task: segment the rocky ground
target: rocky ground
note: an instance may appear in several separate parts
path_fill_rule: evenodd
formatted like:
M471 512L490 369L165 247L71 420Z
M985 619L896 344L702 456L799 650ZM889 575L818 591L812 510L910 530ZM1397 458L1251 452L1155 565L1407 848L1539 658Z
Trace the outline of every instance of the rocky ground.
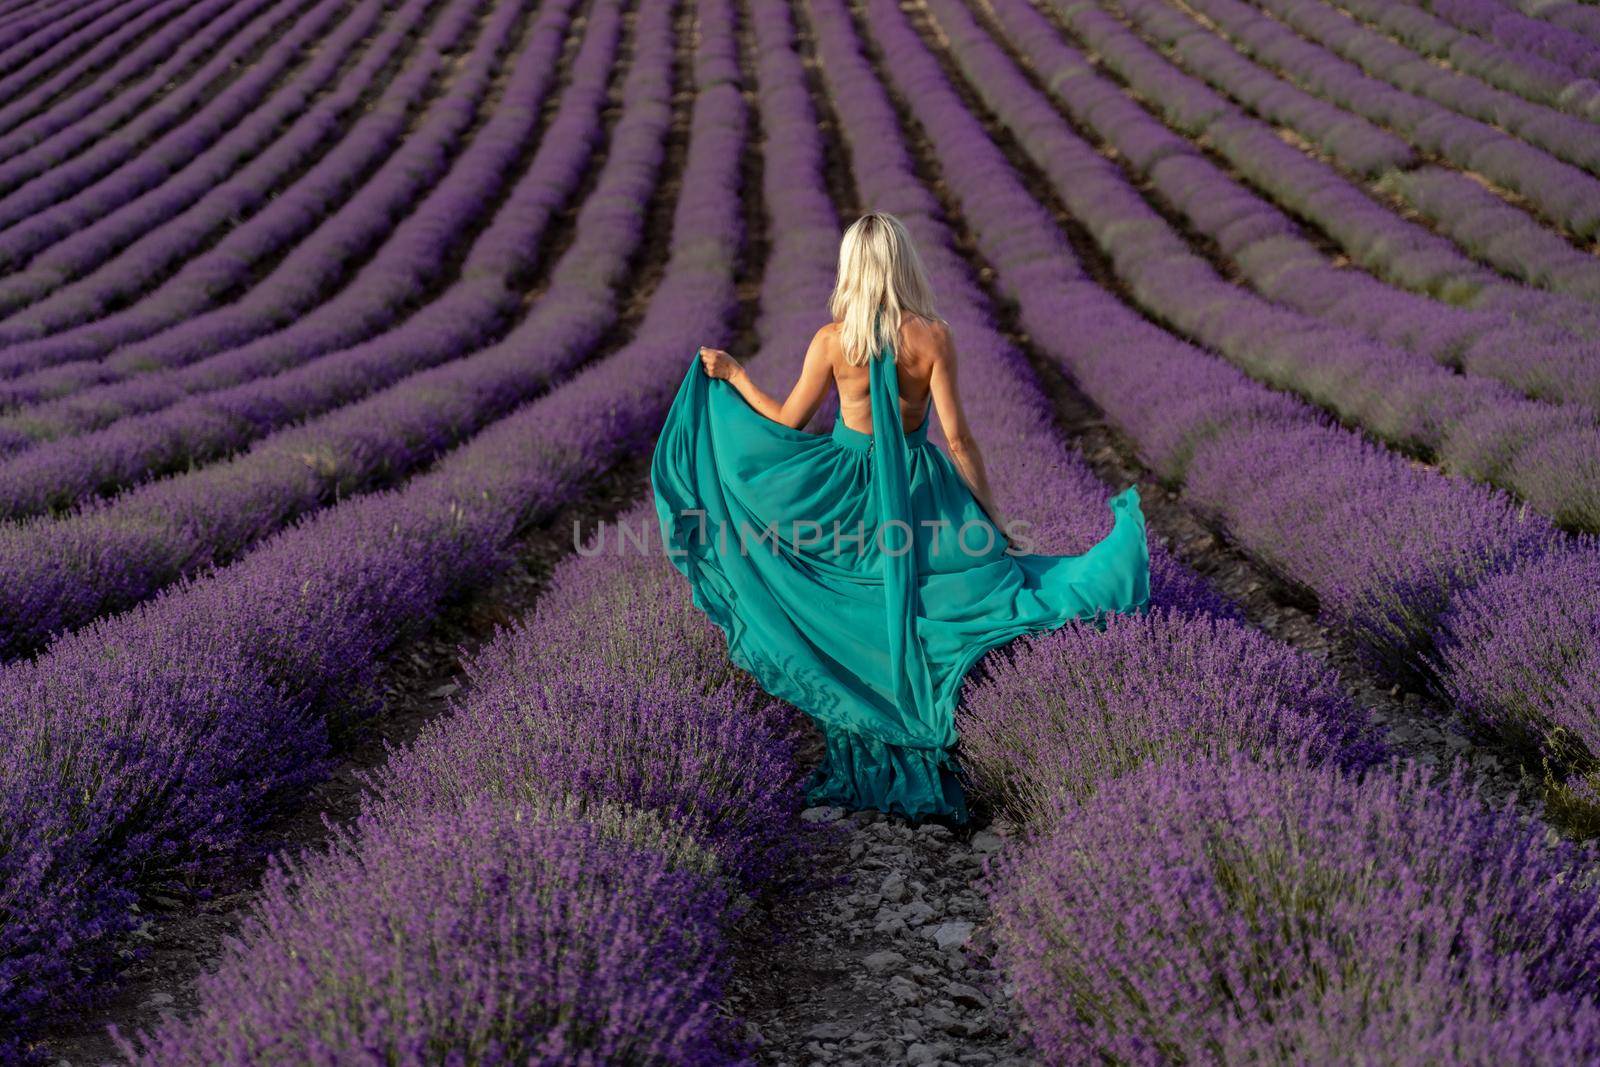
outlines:
M1033 1063L1016 1043L1006 993L988 959L986 903L977 882L986 858L1006 844L999 827L955 833L937 824L911 825L902 819L869 811L849 813L838 807L809 808L802 817L818 827L823 842L815 862L824 886L776 916L777 938L751 946L738 963L729 1009L744 1022L760 1063L787 1065L838 1064L1021 1065Z

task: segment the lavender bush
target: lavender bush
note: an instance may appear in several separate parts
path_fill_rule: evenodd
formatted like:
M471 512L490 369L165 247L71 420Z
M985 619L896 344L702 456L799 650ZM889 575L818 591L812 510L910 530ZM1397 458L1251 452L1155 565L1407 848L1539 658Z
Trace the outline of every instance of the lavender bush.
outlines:
M203 63L204 48L182 48L186 41L228 9L221 5L204 5L190 17L173 17L174 12L163 12L172 23L139 48L72 97L61 98L61 75L70 74L66 82L82 81L94 66L83 62L92 56L101 63L116 52L124 22L138 24L146 4L130 9L106 0L98 0L70 12L42 13L42 20L20 18L6 29L22 38L11 40L0 55L8 73L0 81L0 92L7 101L0 122L7 135L0 143L0 160L15 155L113 99L123 108L124 119L157 95L156 79L164 76L168 82L196 73ZM55 109L47 105L60 102L62 117L51 122ZM87 46L97 41L102 45L117 41L109 51ZM114 91L119 86L125 90L125 104ZM250 5L256 15L267 8Z
M1600 273L1592 258L1458 173L1418 166L1405 145L1392 154L1382 148L1393 136L1298 90L1245 59L1188 17L1156 0L1119 0L1121 11L1169 52L1156 53L1117 19L1095 8L1075 5L1063 14L1069 27L1170 126L1214 149L1250 184L1262 190L1283 212L1250 195L1235 177L1210 164L1201 148L1167 133L1140 106L1107 84L1029 5L1008 2L994 7L1006 34L1044 75L1049 91L1078 121L1111 143L1266 296L1445 362L1468 364L1480 350L1509 346L1521 348L1531 369L1506 380L1529 390L1542 372L1548 384L1536 395L1573 400L1586 395L1571 379L1594 365L1595 309L1568 297L1534 293L1487 269L1429 228L1402 217L1360 187L1361 179L1381 174L1377 187L1396 193L1482 259L1529 282L1586 297ZM1339 170L1285 140L1177 68L1194 68L1248 108L1310 139L1342 165ZM1391 284L1432 298L1409 297L1356 271L1335 269L1287 214L1309 219L1350 257ZM1443 175L1451 195L1421 196L1424 174ZM1339 158L1352 143L1357 157L1377 157L1371 165Z
M1545 67L1505 55L1493 46L1463 38L1446 23L1407 4L1398 9L1366 0L1338 0L1347 17L1321 3L1303 3L1299 0L1270 0L1265 9L1296 29L1407 92L1500 127L1560 158L1593 171L1600 165L1600 151L1592 144L1592 127L1582 116L1593 116L1600 103L1600 86L1577 84ZM1427 62L1418 53L1448 56L1448 65ZM1520 97L1531 97L1556 107L1546 107Z
M60 640L36 660L0 673L4 728L35 739L16 746L15 782L0 774L0 789L51 801L31 809L8 803L1 837L27 838L14 863L43 873L37 887L0 916L0 960L17 968L6 1006L20 1032L40 1024L40 1004L57 1009L103 984L104 974L78 972L75 965L96 945L89 933L124 920L99 891L108 886L136 890L168 875L169 864L126 865L109 843L138 839L141 855L188 857L191 827L175 824L168 841L166 816L178 800L210 815L204 842L220 857L246 843L249 827L281 807L293 790L265 788L309 765L293 744L312 750L349 718L370 711L370 683L385 653L431 617L448 598L496 573L506 563L503 547L525 523L548 515L619 458L646 445L697 342L722 332L734 301L733 264L743 232L734 190L746 127L729 19L702 35L696 54L697 92L683 194L675 207L673 254L634 338L624 349L567 382L558 404L532 404L498 423L401 491L353 499L275 538L232 567L216 571L94 631ZM230 719L181 698L184 687L216 686L215 701L249 700L252 717L283 722L251 746L229 741ZM175 768L173 784L132 773L126 794L95 789L97 781L124 781L122 770L147 753ZM66 899L68 914L41 930L31 925L37 896ZM162 692L140 684L154 658L172 680ZM120 678L149 698L128 706L113 683ZM189 656L171 633L181 632L212 656ZM74 827L88 827L90 840L71 848ZM259 687L246 694L229 683L235 677ZM84 787L31 786L71 779ZM607 418L595 418L601 396L609 403ZM62 971L76 974L71 983L51 984Z
M618 12L608 4L595 13L570 86L542 145L485 230L466 253L461 276L436 299L389 331L344 348L373 326L352 301L335 298L288 329L180 369L150 373L31 409L8 423L30 437L54 437L116 422L111 430L0 464L0 480L8 484L13 516L71 504L96 487L103 491L178 464L192 466L216 453L233 451L287 423L347 404L424 368L448 362L497 339L522 306L514 280L535 265L541 237L578 182L600 136L597 120L617 42ZM416 238L459 223L462 197L474 198L486 190L474 179L458 184L454 172L406 223L384 254L413 274L443 261L445 248L435 240L435 257L415 253ZM650 49L627 97L636 121L621 125L615 151L626 156L654 143L648 124L656 109L641 105L645 93L659 93L664 54ZM520 74L543 79L548 50L530 52ZM490 140L499 168L519 142ZM573 258L564 258L553 280L564 281ZM609 240L626 242L626 229L618 227ZM534 92L538 84L515 86ZM532 133L526 125L515 137Z
M208 41L208 47L196 47L196 40L187 41L189 56L205 57L206 63L178 88L120 125L102 113L79 122L0 163L0 224L11 225L86 187L134 158L147 142L170 135L177 124L214 97L218 105L212 116L239 104L227 91L240 72L239 64L273 41L274 33L291 40L291 48L262 54L266 69L293 56L306 41L290 23L299 16L324 29L343 5L325 2L312 7L303 0L280 2L269 6L253 2L241 5L207 26L196 38ZM106 137L115 128L120 136ZM104 109L116 114L123 108Z
M13 76L13 84L1 85L6 91L15 91L18 85L25 85L64 56L80 48L116 18L108 16L108 11L117 6L114 0L96 0L63 17L60 12L21 12L13 29L0 39L5 45L0 57L19 68Z
M141 454L159 444L158 458L172 454L174 438L191 462L215 449L241 446L244 437L355 399L415 371L480 347L514 318L521 300L513 281L535 267L541 238L577 183L601 136L597 121L618 41L618 11L608 4L594 14L561 104L531 161L465 254L459 277L416 314L356 346L376 322L360 301L335 298L287 329L182 368L144 373L126 381L83 390L0 421L0 432L47 440L121 421L118 432L69 446L80 456L75 465L63 465L59 455L47 480L56 484L54 499L72 499L73 486L114 484L141 473ZM409 263L412 284L446 259L447 245L431 239L430 250L417 250L417 235L452 229L460 222L462 200L480 197L494 188L452 172L380 253L380 258ZM514 121L512 130L485 130L462 162L469 170L492 162L502 170L532 126ZM209 396L161 418L128 423L127 418L170 408L199 393ZM526 77L547 78L548 49L519 69ZM213 408L230 409L243 417L219 426ZM99 473L85 454L99 447L117 458L99 460ZM631 125L619 131L620 150L626 152L633 141ZM359 374L332 374L332 366L359 364ZM37 451L21 468L48 462ZM5 464L17 486L18 463ZM520 91L538 90L536 82L516 86ZM629 103L638 111L637 84ZM318 387L319 378L339 385ZM185 422L201 427L183 433ZM656 55L647 49L646 68Z
M116 470L158 450L181 455L218 438L236 443L339 396L359 392L406 368L406 358L447 361L373 396L271 437L241 455L182 477L154 483L60 521L38 520L0 532L0 571L9 569L29 599L0 629L15 652L104 612L136 601L209 561L228 558L299 514L346 494L413 470L530 397L584 358L615 318L616 291L644 231L638 212L618 212L615 206L647 199L657 180L669 114L666 77L672 58L666 13L658 10L644 21L652 44L642 47L624 91L628 106L593 194L579 214L577 236L557 265L543 299L502 341L458 360L462 317L484 290L470 286L402 334L359 347L293 372L105 432L68 449L39 450L6 467L20 496L72 484L85 472ZM534 226L548 219L551 186L559 196L587 159L586 140L559 145L537 159L510 203ZM507 273L525 263L526 249L514 243L521 227L508 225L479 243L473 263L484 268L491 306L515 300ZM597 59L616 43L598 16ZM591 126L593 97L575 94L571 100ZM603 79L603 64L586 72Z
M379 9L344 20L324 51L302 69L265 106L250 113L237 128L183 171L187 180L161 187L56 239L39 234L17 246L14 267L0 283L0 309L10 312L89 272L158 226L170 231L173 246L193 252L218 235L225 219L241 220L258 210L296 164L304 164L307 154L348 132L354 105L364 94L385 88L394 72L393 60L434 5L418 0L404 7L366 43L361 38L373 32Z
M1600 15L1584 5L1568 0L1553 0L1535 5L1529 0L1521 0L1528 5L1527 12L1585 37L1592 42L1600 43Z
M1576 765L1591 777L1600 767L1600 729L1585 709L1599 707L1600 652L1594 647L1594 635L1600 632L1600 608L1592 594L1600 585L1600 552L1592 549L1554 553L1492 577L1453 601L1439 622L1438 670L1451 701L1489 729L1526 741L1559 764Z
M1293 390L1406 450L1441 459L1453 470L1489 478L1536 502L1576 529L1600 530L1600 482L1591 482L1583 456L1600 452L1600 431L1591 412L1550 405L1533 408L1498 383L1456 374L1426 359L1288 309L1231 283L1183 240L1106 159L1079 140L961 5L945 2L932 5L949 33L953 52L979 95L1035 161L1063 201L1088 227L1137 306L1182 334L1194 338L1269 384ZM940 68L902 21L883 18L873 25L898 83L946 153L987 139L975 120L955 99ZM1175 154L1190 154L1189 146L1133 107L1148 135L1116 143L1124 155L1170 163ZM1223 176L1189 167L1161 184L1180 199L1197 192L1211 206L1218 206L1218 191L1233 188ZM1458 459L1462 452L1517 451L1535 442L1550 449L1549 460L1536 468L1510 463L1482 465ZM1110 110L1071 88L1083 112ZM1094 86L1086 67L1065 85Z
M1460 32L1448 14L1486 5L1469 3L1443 4L1445 18L1421 9L1430 5L1378 5L1366 0L1340 0L1339 7L1384 34L1390 35L1412 50L1447 63L1452 68L1531 101L1581 117L1600 116L1600 87L1591 78L1600 72L1600 57L1591 50L1571 47L1573 36L1550 32L1538 33L1533 20L1505 14L1491 22L1487 39ZM1569 62L1552 61L1539 54L1539 46L1553 43L1552 38L1570 44L1560 52ZM1573 65L1584 66L1589 77L1579 76ZM1503 97L1488 96L1487 101L1503 102ZM1487 0L1487 7L1498 6Z
M292 133L243 172L237 181L216 191L223 205L257 206L261 209L210 248L195 255L196 236L184 225L169 225L136 241L111 261L0 323L0 338L18 343L104 315L153 286L165 315L150 323L127 316L109 339L111 347L178 321L247 284L259 264L281 254L338 207L395 148L444 67L444 54L465 39L477 16L475 0L454 0L436 14L401 66L386 85L376 84L374 106L350 127L336 145L318 150L328 130L315 125ZM0 281L6 300L27 299L37 285L53 286L51 266L72 267L75 242L97 240L99 227L92 227L41 255L29 270ZM31 388L13 381L0 396L8 405L38 400L70 386L42 375ZM304 163L310 169L269 203L261 204L274 174ZM13 368L12 374L51 364L52 357L41 352L41 358ZM351 106L361 98L361 92L338 94ZM78 349L69 346L55 361L74 359Z
M1166 611L1144 617L1111 619L1103 632L1078 626L1017 642L1007 654L989 660L983 677L966 688L958 721L962 763L987 801L1015 824L1039 824L1053 816L1063 792L1082 802L1108 782L1148 763L1170 763L1201 755L1301 753L1308 759L1361 770L1384 755L1375 730L1344 693L1334 671L1236 622Z
M559 805L527 803L444 809L365 828L358 841L341 841L332 854L274 868L253 912L213 973L202 978L200 1015L123 1049L133 1062L148 1064L422 1064L438 1062L560 1064L729 1062L725 1023L714 1011L727 965L717 926L729 904L725 893L692 866L693 849L670 831L651 832L630 817L563 817Z
M1533 12L1523 13L1516 4L1497 0L1425 0L1421 5L1449 24L1495 42L1521 57L1536 57L1581 77L1600 77L1600 47L1579 32L1565 32L1541 18L1557 20L1562 9L1573 7L1564 0L1528 6L1538 8L1542 18L1533 17Z
M141 366L140 356L158 366L189 362L253 337L319 302L345 275L348 261L361 257L391 232L397 218L447 170L453 154L486 96L503 53L509 48L521 15L515 6L498 6L483 22L467 61L427 109L425 121L408 133L405 115L374 123L323 163L291 208L259 216L252 231L185 265L184 270L147 299L90 322L82 322L82 306L71 306L69 290L59 294L68 305L75 328L43 338L37 316L49 313L48 303L32 309L17 324L15 332L0 326L0 339L17 342L0 354L0 377L10 377L66 362L96 358L120 348L100 373L124 375ZM227 258L264 240L281 249L278 230L297 225L308 208L316 219L326 210L331 191L349 183L349 163L370 161L376 153L398 146L361 191L309 239L298 243L240 300L220 308L214 306L230 275L248 281L252 272ZM441 28L458 39L475 26L471 8L463 8ZM396 88L403 94L423 93L436 70L419 68L416 79ZM161 342L138 349L133 343L164 331Z
M718 870L755 892L795 876L796 824L802 792L795 769L794 720L730 666L720 634L684 594L680 580L659 555L633 555L570 568L531 618L506 630L470 667L471 701L458 715L429 729L389 766L381 785L381 809L435 807L486 794L516 804L538 796L579 795L660 814L717 859ZM627 521L645 523L650 516L637 508Z
M1397 171L1385 176L1378 188L1397 195L1477 258L1527 283L1594 302L1600 300L1600 271L1593 256L1584 253L1563 236L1539 225L1537 220L1459 172L1444 167L1421 167L1408 171ZM1511 286L1501 286L1501 292L1510 297ZM1560 318L1568 318L1563 307Z
M379 8L365 6L350 12L342 5L329 5L326 10L314 10L295 23L245 74L215 96L198 113L149 145L147 151L89 187L33 212L0 235L0 268L15 268L41 248L102 218L143 194L152 192L165 204L187 205L217 182L218 172L252 155L289 115L342 66L344 57L376 25ZM276 92L284 78L294 76L310 87L297 93ZM303 63L309 42L325 34L327 41L310 64Z
M1309 90L1401 134L1418 147L1466 169L1478 171L1505 188L1521 194L1546 218L1580 236L1592 235L1600 224L1600 182L1584 171L1475 118L1469 118L1436 101L1412 94L1381 78L1381 62L1374 67L1379 76L1296 33L1295 28L1268 17L1262 10L1238 0L1197 0L1192 6L1252 58ZM1337 23L1330 23L1308 6L1292 6L1270 0L1270 11L1301 20L1309 37L1342 43L1369 32L1329 9L1322 10ZM1587 154L1595 150L1583 138L1563 130L1559 135L1568 147ZM1423 82L1436 88L1440 85L1423 71ZM1362 54L1358 43L1349 55Z
M0 84L9 101L0 111L0 132L9 132L22 122L46 113L60 128L110 97L115 88L171 56L173 47L222 10L220 5L189 4L179 0L149 0L117 7L118 24L100 37L98 43L63 63L36 60L21 65L23 69ZM0 31L0 48L9 49L29 20L14 18ZM0 159L11 153L0 149ZM59 13L53 21L66 21Z
M1600 948L1600 902L1578 875L1593 854L1557 844L1510 812L1484 809L1457 776L1446 789L1431 787L1418 772L1350 779L1331 767L1265 766L1241 758L1157 766L1105 785L1092 801L1063 814L1044 838L1002 859L993 875L995 932L1034 1043L1047 1063L1106 1058L1122 1062L1310 1062L1524 1064L1586 1061L1600 1054L1600 1015L1592 989Z
M123 390L102 390L84 399L105 411L97 419L108 422L117 418L119 406L133 412L155 410L199 388L232 385L278 369L300 365L395 325L413 303L423 299L470 234L476 234L475 217L492 222L496 213L479 209L497 204L509 172L538 136L540 104L553 87L555 58L559 56L570 15L570 4L544 7L505 75L505 91L529 106L498 108L481 124L433 189L409 212L390 221L389 230L373 258L335 295L307 293L305 313L290 324L282 307L228 307L121 350L108 364L80 368L80 384L116 382L160 368L184 367L197 373L167 376L161 383L141 382ZM482 331L505 315L505 308L454 307L455 316ZM30 414L23 424L46 437L48 424ZM382 203L365 208L371 220L381 219ZM480 92L488 86L493 64L481 71ZM469 256L463 270L480 269L481 256ZM480 279L488 289L493 275ZM268 336L246 343L268 329Z
M1533 292L1483 267L1485 262L1522 280L1582 296L1590 291L1584 280L1590 269L1557 253L1558 246L1574 251L1561 236L1543 229L1533 217L1519 211L1513 226L1502 213L1480 220L1481 198L1467 197L1458 182L1448 185L1458 196L1427 196L1418 183L1406 180L1420 162L1409 144L1361 115L1341 109L1256 63L1193 17L1156 0L1117 0L1116 11L1178 68L1191 72L1276 128L1236 121L1213 124L1210 143L1238 172L1293 213L1312 221L1355 261L1393 285L1432 295L1447 303L1499 311L1582 335L1594 335L1594 313L1575 302ZM1372 190L1397 197L1464 247L1393 211L1371 195ZM1572 269L1553 276L1542 273L1527 258L1530 245L1545 258L1561 257ZM1496 221L1517 239L1508 246L1482 239L1481 226ZM1285 139L1316 149L1314 155ZM1166 110L1165 97L1150 101ZM1101 26L1114 33L1115 23L1101 22Z

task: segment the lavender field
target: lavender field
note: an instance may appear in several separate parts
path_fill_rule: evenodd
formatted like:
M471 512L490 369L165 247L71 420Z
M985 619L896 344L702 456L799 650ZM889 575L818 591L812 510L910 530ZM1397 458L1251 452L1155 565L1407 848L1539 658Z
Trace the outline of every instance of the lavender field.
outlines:
M1574 1064L1600 1059L1600 6L1577 0L0 0L0 1064ZM869 209L896 213L916 237L961 354L963 390L998 499L1047 553L1081 553L1110 529L1109 495L1137 480L1152 532L1152 611L1022 640L979 663L957 721L977 824L959 830L805 804L816 733L737 668L655 540L628 550L619 530L650 532L649 450L699 344L729 348L767 390L786 390L826 309L842 226Z

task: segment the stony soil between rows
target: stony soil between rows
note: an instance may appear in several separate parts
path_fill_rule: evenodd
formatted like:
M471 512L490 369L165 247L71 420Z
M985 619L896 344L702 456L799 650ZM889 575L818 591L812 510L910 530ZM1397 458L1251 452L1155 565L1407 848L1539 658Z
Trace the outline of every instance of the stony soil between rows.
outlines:
M766 940L751 942L738 962L729 1008L744 1024L761 1063L780 1065L959 1064L1015 1067L1032 1062L1019 1047L1004 985L990 964L986 902L977 883L986 859L1005 845L1007 839L993 828L957 833L937 824L915 825L882 813L828 807L808 809L801 817L817 825L822 843L816 862L823 886L772 920Z

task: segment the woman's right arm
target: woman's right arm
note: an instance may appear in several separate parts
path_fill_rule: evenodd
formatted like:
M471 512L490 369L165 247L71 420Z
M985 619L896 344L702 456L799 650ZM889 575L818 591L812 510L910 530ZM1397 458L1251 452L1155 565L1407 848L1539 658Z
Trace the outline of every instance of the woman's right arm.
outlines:
M828 326L816 333L805 355L800 376L786 399L780 402L756 385L742 366L724 351L702 347L699 351L705 373L712 378L728 381L755 410L766 418L798 430L805 426L820 407L832 378L832 369L826 343Z
M981 450L966 419L959 393L955 347L947 325L936 322L931 329L934 351L930 387L934 405L944 432L952 462L991 521L1004 532L1005 520L993 499Z

